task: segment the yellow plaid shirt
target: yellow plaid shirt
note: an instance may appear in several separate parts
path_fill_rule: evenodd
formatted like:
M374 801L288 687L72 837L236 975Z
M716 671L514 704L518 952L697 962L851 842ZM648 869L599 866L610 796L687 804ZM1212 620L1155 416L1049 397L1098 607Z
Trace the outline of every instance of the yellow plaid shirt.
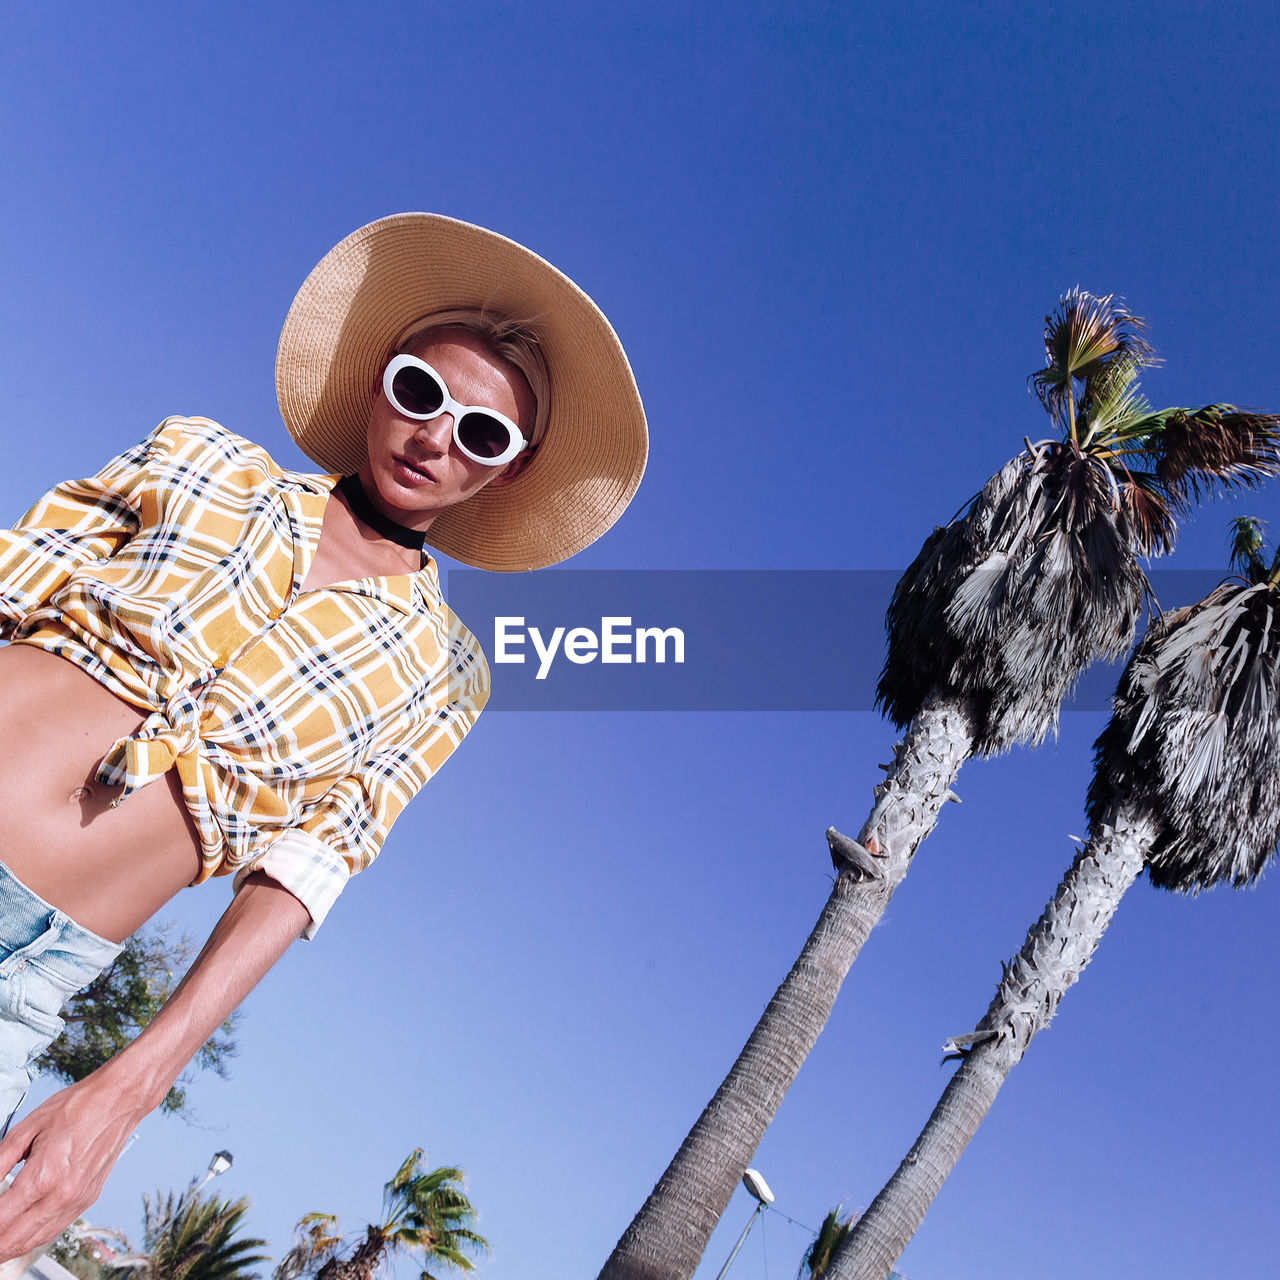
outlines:
M404 804L433 776L474 723L488 696L489 674L482 650L442 599L434 562L413 574L356 580L304 593L301 587L317 546L326 502L337 478L284 471L260 448L206 419L173 417L90 478L59 484L11 530L0 532L0 639L35 644L75 662L113 692L149 714L138 732L114 744L97 769L99 779L131 791L176 768L203 848L199 882L214 875L262 870L297 896L311 912L310 938L352 873L369 865Z

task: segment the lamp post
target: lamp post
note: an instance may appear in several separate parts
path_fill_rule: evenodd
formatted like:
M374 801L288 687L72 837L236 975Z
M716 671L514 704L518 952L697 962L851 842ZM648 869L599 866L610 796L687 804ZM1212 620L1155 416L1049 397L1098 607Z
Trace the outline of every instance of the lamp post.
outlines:
M722 1280L728 1271L756 1220L773 1201L774 1196L761 1174L753 1169L748 1169L742 1180L744 1187L757 1202L756 1207L731 1252L717 1276L715 1280Z
M188 1192L189 1196L197 1193L215 1177L225 1172L232 1166L233 1160L232 1154L224 1150L215 1153L211 1159L208 1170L201 1181L197 1182L194 1178Z

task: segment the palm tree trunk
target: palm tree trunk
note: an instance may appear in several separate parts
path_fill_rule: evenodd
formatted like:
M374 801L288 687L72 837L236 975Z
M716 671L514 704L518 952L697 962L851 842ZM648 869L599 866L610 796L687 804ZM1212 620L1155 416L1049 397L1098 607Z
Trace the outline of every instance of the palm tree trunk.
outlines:
M958 1043L971 1043L960 1068L950 1080L922 1133L895 1173L837 1249L829 1271L830 1280L884 1280L920 1224L930 1204L989 1110L1004 1080L1024 1054L1032 1038L1051 1021L1061 997L1089 962L1123 895L1142 870L1156 833L1156 822L1149 810L1126 807L1113 811L1080 852L1013 961L1005 965L1004 976L988 1011L972 1035L958 1038Z
M317 1274L316 1280L370 1280L386 1249L386 1236L372 1223L367 1229L366 1238L360 1244L350 1258L345 1259L331 1258L325 1263Z
M774 995L731 1070L600 1272L599 1280L688 1280L697 1268L711 1234L776 1111L827 1020L844 977L908 869L917 845L932 829L973 740L973 716L965 703L928 702L898 745L860 839L865 845L874 836L880 855L880 879L863 879L847 865L839 874L831 894L797 961Z

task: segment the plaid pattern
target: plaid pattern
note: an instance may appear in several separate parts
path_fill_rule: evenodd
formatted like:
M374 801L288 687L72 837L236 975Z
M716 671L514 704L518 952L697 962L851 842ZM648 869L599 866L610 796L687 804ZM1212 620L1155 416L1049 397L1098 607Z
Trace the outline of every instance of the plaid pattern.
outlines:
M10 531L0 531L0 638L37 645L77 663L110 690L149 714L138 732L115 743L98 767L99 780L125 786L120 799L175 767L202 846L200 881L214 875L264 870L298 897L311 913L310 937L351 874L369 865L404 804L434 775L474 723L488 696L489 675L483 652L442 599L434 562L415 574L352 581L303 593L300 588L317 546L326 502L337 478L284 471L266 452L207 419L174 417L90 478L59 484Z

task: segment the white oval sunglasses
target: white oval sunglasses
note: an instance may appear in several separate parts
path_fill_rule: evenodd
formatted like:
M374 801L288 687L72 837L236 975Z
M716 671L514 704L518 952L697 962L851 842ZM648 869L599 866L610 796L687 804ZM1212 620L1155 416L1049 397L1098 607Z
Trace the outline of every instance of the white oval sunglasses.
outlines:
M398 354L388 363L383 376L383 389L390 403L406 417L416 420L429 420L449 411L453 418L453 441L463 454L477 463L488 466L500 466L510 461L528 445L516 424L498 411L482 406L465 406L453 399L443 378L432 366L414 355Z

